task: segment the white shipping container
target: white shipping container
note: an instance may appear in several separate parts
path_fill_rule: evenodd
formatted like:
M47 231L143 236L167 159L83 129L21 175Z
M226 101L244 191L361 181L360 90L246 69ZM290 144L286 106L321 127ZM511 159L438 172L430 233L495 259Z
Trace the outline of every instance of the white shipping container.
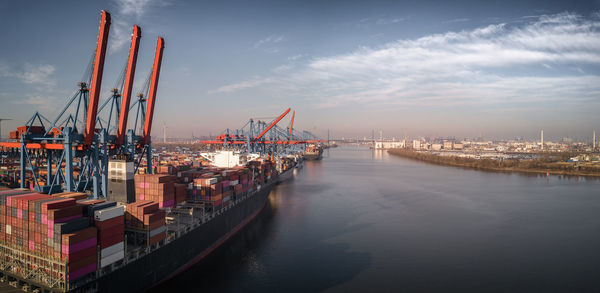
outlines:
M155 229L151 231L150 232L150 237L153 237L161 233L166 231L166 226L162 226L160 227Z
M98 210L94 212L94 217L96 221L102 221L114 218L120 216L124 215L125 210L125 206L114 206L116 207L105 208L107 209Z
M12 233L12 229L11 225L6 225L6 233L9 235L13 234Z
M118 252L108 256L101 258L101 259L100 263L101 267L105 267L115 262L124 258L124 251L120 251Z
M101 257L111 255L119 251L123 251L124 249L124 242L121 242L105 248L101 250Z
M204 183L208 184L209 185L216 184L217 182L217 178L205 178L207 179L203 179Z

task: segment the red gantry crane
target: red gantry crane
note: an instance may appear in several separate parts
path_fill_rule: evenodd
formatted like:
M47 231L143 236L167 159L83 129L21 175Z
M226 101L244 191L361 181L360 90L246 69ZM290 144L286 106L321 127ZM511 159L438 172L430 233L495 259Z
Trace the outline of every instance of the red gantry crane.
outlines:
M153 116L156 98L158 83L162 61L162 58L164 46L164 40L162 37L158 37L153 68L150 87L149 92L143 132L142 141L143 144L148 144L150 141L150 136Z
M20 187L27 187L30 182L38 191L52 193L62 190L71 191L93 190L94 197L106 196L108 177L108 158L124 152L133 158L138 157L137 169L146 153L148 174L152 171L151 160L150 134L157 93L158 83L164 45L164 39L159 36L150 83L148 99L148 116L142 106L145 121L143 135L135 136L135 130L127 129L128 115L142 29L137 25L133 27L132 39L126 69L121 78L122 95L115 88L111 98L116 105L118 119L116 135L109 134L109 129L105 128L98 115L104 65L111 21L110 13L102 10L101 18L95 51L83 81L79 82L77 91L53 122L36 112L25 124L10 133L11 142L1 142L0 146L12 149L11 153L19 155L20 177ZM45 174L38 171L44 164L47 169ZM120 111L118 100L119 95L121 99ZM146 99L142 98L140 103L145 103ZM29 149L40 149L33 152ZM108 121L112 120L110 115Z
M110 26L111 22L111 17L109 13L103 10L102 14L94 64L90 94L88 105L84 142L84 146L91 146L95 132L95 128L97 113L99 98L101 87L103 71Z
M275 153L282 152L292 153L297 152L304 148L301 146L322 141L311 137L306 137L303 132L301 135L294 135L294 131L293 127L295 118L295 111L293 111L289 129L286 130L276 125L292 110L289 108L268 124L262 121L255 121L251 119L240 129L236 130L234 134L230 134L229 128L222 134L216 137L216 140L202 141L200 143L211 144L219 144L236 149L243 149L242 145L244 145L247 152ZM260 131L260 133L255 137L252 135ZM300 145L295 147L292 145Z
M121 110L119 114L119 122L115 144L119 146L123 144L126 133L127 124L130 102L131 94L133 90L133 83L136 67L139 46L141 35L141 31L140 26L134 25L133 30L129 56L127 65L127 69L125 77L124 87L122 95Z

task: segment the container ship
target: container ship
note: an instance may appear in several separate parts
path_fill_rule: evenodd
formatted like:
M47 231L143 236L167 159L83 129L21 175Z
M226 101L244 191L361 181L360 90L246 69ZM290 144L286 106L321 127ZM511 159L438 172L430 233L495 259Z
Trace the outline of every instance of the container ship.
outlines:
M247 224L261 212L274 185L290 177L301 162L300 158L273 154L300 152L300 147L313 141L293 134L294 111L289 129L282 129L276 125L290 110L286 111L271 123L249 120L248 129L225 134L210 142L236 151L221 151L210 154L198 165L179 162L165 166L154 152L151 142L152 123L165 41L161 36L157 38L153 65L135 104L130 103L142 28L134 24L129 54L125 69L111 95L103 104L99 105L104 64L111 21L110 13L102 11L95 53L81 82L77 83L77 90L51 125L45 125L37 111L24 125L9 133L10 142L0 142L2 161L0 180L19 185L20 189L0 188L0 281L21 289L34 292L140 292L171 278L204 258ZM128 129L127 116L135 113L134 129ZM145 169L141 175L137 170L144 160ZM112 120L118 120L118 125L110 126ZM138 117L143 117L138 129ZM60 192L64 190L90 192ZM245 146L245 153L237 153Z
M274 185L292 176L295 169L302 165L300 159L283 157L273 161L263 158L254 159L243 165L226 168L208 166L193 168L186 166L171 169L169 174L133 174L133 162L114 160L109 162L110 181L107 200L88 199L85 193L68 192L51 195L37 193L23 189L0 189L0 264L1 280L26 291L47 292L141 292L173 277L197 263L239 231L261 212Z
M317 145L311 145L307 146L305 151L303 157L306 160L320 160L322 157L323 149L321 146Z

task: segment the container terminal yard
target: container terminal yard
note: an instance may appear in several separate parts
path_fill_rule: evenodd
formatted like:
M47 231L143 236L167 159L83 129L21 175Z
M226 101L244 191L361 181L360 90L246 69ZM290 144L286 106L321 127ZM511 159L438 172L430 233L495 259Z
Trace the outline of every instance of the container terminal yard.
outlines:
M111 21L110 13L102 11L95 53L83 79L78 83L74 94L57 117L50 119L37 112L10 134L10 141L0 143L2 157L0 191L0 282L28 292L134 292L146 290L182 272L205 257L241 229L260 213L273 186L293 176L295 169L303 167L303 160L317 160L321 158L324 141L309 132L294 129L295 110L287 109L273 121L250 120L239 129L225 131L213 140L201 141L208 151L193 153L154 153L150 136L156 103L165 39L158 36L152 70L132 104L131 99L142 30L138 25L133 26L130 49L125 68L110 96L102 102L100 96ZM291 111L289 126L280 126Z

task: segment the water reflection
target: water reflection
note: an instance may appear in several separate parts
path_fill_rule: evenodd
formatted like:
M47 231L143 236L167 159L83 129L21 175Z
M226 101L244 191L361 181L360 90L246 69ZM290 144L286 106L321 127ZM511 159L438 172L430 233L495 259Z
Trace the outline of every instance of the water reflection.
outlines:
M219 292L537 292L594 292L600 290L600 255L596 250L600 245L599 180L575 177L531 174L489 172L433 165L388 155L386 151L374 151L363 147L341 146L330 150L329 156L320 161L309 161L293 180L279 185L272 192L264 212L210 257L210 261L194 268L164 287L176 291L181 290Z

